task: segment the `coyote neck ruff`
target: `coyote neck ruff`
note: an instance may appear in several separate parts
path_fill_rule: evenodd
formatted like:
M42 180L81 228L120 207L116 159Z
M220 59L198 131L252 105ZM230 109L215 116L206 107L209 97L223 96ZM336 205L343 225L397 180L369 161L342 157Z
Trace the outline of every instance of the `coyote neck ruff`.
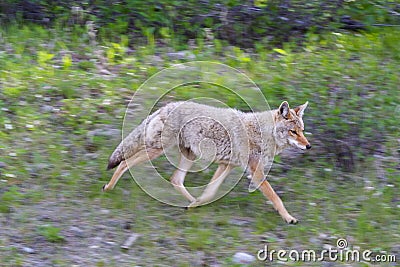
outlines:
M181 155L178 169L171 178L171 184L191 202L191 207L210 202L215 194L219 186L232 168L238 166L249 169L258 188L273 202L274 206L285 220L290 223L294 223L298 221L288 213L280 200L264 177L264 167L272 164L274 156L287 147L292 146L302 149L312 148L303 134L304 126L302 118L308 102L291 110L285 100L277 110L254 113L245 113L234 109L218 108L192 102L177 102L168 104L149 116L123 140L112 154L109 160L108 169L118 167L109 183L104 186L104 190L112 189L125 171L131 167L145 161L154 159L163 154L165 149L172 146L177 146ZM219 166L210 183L200 197L196 199L187 191L183 184L186 173L190 168L196 156L217 163Z

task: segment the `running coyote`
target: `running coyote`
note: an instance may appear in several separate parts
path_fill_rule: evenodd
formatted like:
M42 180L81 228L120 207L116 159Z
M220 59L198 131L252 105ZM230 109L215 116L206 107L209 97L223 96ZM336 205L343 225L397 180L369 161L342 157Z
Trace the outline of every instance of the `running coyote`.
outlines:
M122 141L111 155L108 165L108 170L117 167L109 183L103 186L103 190L113 189L122 174L131 167L148 160L152 160L163 154L166 147L177 146L181 154L178 168L171 177L171 184L190 201L189 207L194 207L211 201L220 186L231 170L235 165L249 170L252 178L252 184L257 188L272 202L274 207L287 223L297 223L297 219L293 217L288 213L281 200L264 176L264 168L272 163L274 157L287 147L292 146L302 149L310 149L311 146L303 133L304 125L302 118L308 102L293 109L291 109L285 100L276 110L254 113L245 113L234 109L218 108L192 102L176 102L168 104L149 116ZM184 186L184 179L197 156L217 163L218 167L210 182L200 197L196 198L192 196Z

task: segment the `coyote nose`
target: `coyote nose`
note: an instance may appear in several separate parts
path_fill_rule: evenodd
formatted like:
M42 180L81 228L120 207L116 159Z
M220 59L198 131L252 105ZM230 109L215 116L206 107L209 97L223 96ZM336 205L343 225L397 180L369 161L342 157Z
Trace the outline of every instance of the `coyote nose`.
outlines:
M307 146L306 144L306 149L311 149L312 146L308 144Z

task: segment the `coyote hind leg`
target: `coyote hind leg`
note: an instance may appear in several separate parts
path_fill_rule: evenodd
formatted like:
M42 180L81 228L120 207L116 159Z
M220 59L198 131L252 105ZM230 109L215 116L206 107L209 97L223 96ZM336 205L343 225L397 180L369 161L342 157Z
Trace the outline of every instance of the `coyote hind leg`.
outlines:
M118 166L112 177L108 183L104 185L102 189L103 191L107 191L113 189L123 174L130 168L135 165L137 165L145 161L151 160L156 158L162 154L163 153L163 149L148 149L146 150L142 150L138 152L131 157L121 162Z
M170 180L175 189L191 202L195 201L195 199L187 190L184 185L184 180L187 173L192 166L194 162L192 161L195 159L195 155L188 149L184 148L180 148L181 152L178 168L171 177Z
M220 186L232 169L234 167L230 166L232 165L220 164L217 169L206 188L200 197L198 198L189 205L189 207L195 207L205 203L212 199L215 195L217 191Z

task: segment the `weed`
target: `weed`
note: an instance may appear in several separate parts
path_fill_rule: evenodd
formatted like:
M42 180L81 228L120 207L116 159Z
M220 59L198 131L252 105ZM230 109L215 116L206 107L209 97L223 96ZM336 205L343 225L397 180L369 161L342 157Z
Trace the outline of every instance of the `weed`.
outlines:
M38 233L44 237L45 237L47 241L55 243L63 242L65 239L60 233L61 229L57 227L50 225L42 225L37 228Z

